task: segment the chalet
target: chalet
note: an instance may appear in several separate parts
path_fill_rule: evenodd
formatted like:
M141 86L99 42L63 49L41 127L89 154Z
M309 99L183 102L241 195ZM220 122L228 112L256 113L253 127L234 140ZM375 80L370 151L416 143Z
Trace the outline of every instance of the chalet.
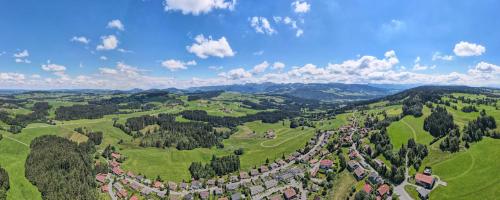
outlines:
M255 195L260 193L264 191L264 187L263 187L259 185L255 186L250 187L250 193L252 196L256 196Z
M257 169L253 169L250 171L250 175L252 176L256 176L260 174L259 173ZM243 178L242 178L241 174L240 177L240 178L245 179Z
M361 167L359 167L354 170L354 174L356 178L358 181L362 179L366 176L365 169Z
M215 188L214 191L215 194L218 195L222 195L223 193L223 192L222 188Z
M284 190L284 196L286 200L290 200L296 197L297 195L297 194L294 188L288 188Z
M321 160L320 163L320 168L322 169L326 169L324 170L330 169L333 165L333 161L326 159L325 160Z
M128 171L127 174L127 176L131 178L135 178L135 175L130 171Z
M195 190L202 189L203 187L202 183L199 181L195 181L197 180L191 182L191 190Z
M230 184L226 184L226 190L233 191L239 188L239 183L228 183Z
M215 182L217 182L213 179L209 179L208 181L207 179L206 185L207 183L207 187L214 187L215 186Z
M111 157L118 160L119 158L120 160L121 154L114 152L112 154L111 152Z
M383 197L386 195L388 195L390 191L390 189L389 185L385 184L384 184L380 186L379 187L377 190L377 192L378 196Z
M373 189L371 185L367 183L366 182L363 188L363 192L364 191L368 194L370 194L372 190Z
M241 193L235 193L231 195L231 200L240 200L242 195Z
M115 168L113 167L119 167L120 165L121 164L117 162L113 160L113 161L110 162L111 167Z
M162 183L159 181L155 181L153 185L153 187L159 189L164 187L163 183Z
M278 185L278 181L273 179L266 181L264 183L266 189L269 189L277 186Z
M121 198L125 198L129 195L128 194L127 190L121 189L122 190L118 190L117 195L117 196Z
M106 193L110 192L109 191L109 186L107 185L102 185L101 188L101 192Z
M120 181L122 184L126 185L130 182L126 179L121 179Z
M246 172L240 172L239 177L241 179L246 179L250 178L249 174Z
M107 174L97 174L96 176L96 180L101 183L105 183L106 182Z
M112 170L113 173L119 176L123 174L125 172L119 167L114 167Z
M207 191L204 191L200 192L200 197L202 200L206 200L209 199L210 193Z
M234 176L230 176L230 182L238 182L239 181L238 176L232 175Z
M417 184L422 186L423 187L427 189L432 189L435 183L435 178L431 176L419 173L418 172L415 176L415 180Z
M147 187L144 187L143 189L142 187L141 194L145 195L149 195L152 191L153 192L151 188Z
M130 186L132 189L136 191L140 191L142 188L141 184L138 184L140 183L133 181L135 182L131 182Z
M417 190L419 196L422 200L426 200L430 198L429 197L430 190L420 187L418 187Z
M359 167L359 163L358 162L353 160L349 160L347 164L348 169L351 171L352 171Z
M136 196L134 195L128 200L138 200L140 199Z
M260 172L263 173L270 171L269 170L269 168L267 166L263 165L260 167Z
M168 183L168 187L170 191L176 191L177 187L177 184L174 182L169 181Z

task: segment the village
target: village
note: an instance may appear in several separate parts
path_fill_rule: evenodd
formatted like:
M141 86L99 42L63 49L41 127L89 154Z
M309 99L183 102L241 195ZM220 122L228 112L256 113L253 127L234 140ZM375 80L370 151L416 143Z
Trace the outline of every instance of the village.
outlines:
M437 178L433 177L431 169L425 169L424 173L418 173L413 177L408 176L407 171L404 183L396 185L385 179L373 168L377 166L384 166L384 162L378 159L373 159L374 167L365 160L367 144L360 146L360 138L367 137L371 129L361 128L353 114L349 124L341 127L335 131L318 132L307 144L303 150L295 152L289 155L251 170L212 179L201 179L178 183L170 181L156 180L135 174L134 172L122 170L120 161L122 156L119 152L112 152L111 157L107 162L110 168L110 173L96 174L96 180L100 186L100 191L107 194L114 200L120 199L139 200L141 196L147 199L162 199L187 200L200 199L205 200L209 199L230 200L250 199L287 200L297 199L304 200L311 199L318 200L327 198L323 196L326 190L331 190L330 177L337 168L345 167L359 183L364 183L358 192L362 191L379 199L392 199L396 198L408 200L412 199L404 189L405 184L416 187L421 199L427 199L430 192L436 185ZM334 152L342 152L342 148L347 150L348 161L342 160ZM264 137L272 139L276 137L274 131L267 131ZM335 136L340 143L332 143L334 147L327 147ZM364 149L358 152L358 148Z

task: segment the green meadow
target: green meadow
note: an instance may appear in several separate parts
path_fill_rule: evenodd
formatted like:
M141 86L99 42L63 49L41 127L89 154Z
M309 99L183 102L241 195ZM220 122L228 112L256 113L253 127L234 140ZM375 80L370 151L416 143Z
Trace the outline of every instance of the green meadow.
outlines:
M433 136L423 129L424 119L431 113L430 109L424 106L423 112L423 116L418 117L410 116L405 116L400 120L396 122L391 123L391 125L387 128L388 134L394 147L394 149L398 150L402 144L406 144L409 139L414 138L417 143L428 145L433 140Z

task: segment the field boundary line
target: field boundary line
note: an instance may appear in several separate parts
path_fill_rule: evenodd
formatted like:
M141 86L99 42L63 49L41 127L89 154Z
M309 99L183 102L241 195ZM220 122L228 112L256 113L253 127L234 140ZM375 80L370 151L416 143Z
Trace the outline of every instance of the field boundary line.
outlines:
M4 135L4 137L11 140L26 146L29 147L29 145L21 141L6 135Z

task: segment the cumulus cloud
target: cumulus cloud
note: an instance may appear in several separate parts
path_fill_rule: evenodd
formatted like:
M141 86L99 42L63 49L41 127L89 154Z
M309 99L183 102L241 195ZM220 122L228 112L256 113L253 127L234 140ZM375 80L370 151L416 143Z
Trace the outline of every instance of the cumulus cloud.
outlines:
M432 57L433 62L434 61L439 60L449 61L453 60L453 56L449 55L443 55L439 52L435 52Z
M219 76L223 77L227 79L235 80L251 78L252 77L252 73L247 71L243 68L235 68L237 69L233 69L227 72L220 73Z
M285 64L281 62L274 62L272 68L274 70L278 70L280 71L284 69L285 68Z
M24 50L13 54L14 59L16 63L31 63L31 61L27 59L29 57L29 53L28 50Z
M106 60L109 59L105 56L100 56L99 58L102 60Z
M250 19L250 23L251 27L253 27L257 33L265 34L270 35L277 33L271 26L270 23L267 18L263 17L255 16Z
M106 36L101 36L102 44L100 44L95 48L98 50L111 50L116 49L119 43L119 42L116 36L114 35L110 35Z
M478 56L483 54L486 50L486 49L484 46L477 44L461 41L455 45L454 50L455 55L463 57L470 56Z
M306 13L310 11L310 7L312 6L305 1L301 1L297 0L297 1L292 2L291 6L294 8L294 12L297 13Z
M236 0L229 1L223 0L166 0L163 2L165 11L181 11L183 15L189 14L198 15L202 13L207 13L215 9L219 9L224 10L224 9L233 10L236 4Z
M46 64L42 65L42 67L41 67L44 71L51 72L62 72L66 71L66 67L62 65L54 64L53 64L49 62Z
M70 41L73 42L78 42L83 44L87 44L91 41L89 39L83 36L75 36L71 38Z
M0 73L0 82L10 82L19 83L23 82L26 78L24 74L16 73Z
M161 63L162 66L170 70L171 71L184 70L188 68L188 66L194 66L197 64L196 61L192 60L193 61L184 62L179 60L169 59L170 60L166 60Z
M126 30L125 29L124 26L120 20L116 19L109 21L106 27L112 29L116 29L122 31Z
M220 39L216 40L212 39L211 35L207 38L205 38L202 34L195 37L195 42L191 46L187 46L187 48L188 52L193 53L197 56L203 59L205 59L211 56L222 58L227 57L231 57L235 55L228 42L225 37L221 37Z
M252 70L252 73L256 74L264 72L269 66L269 63L266 61L263 62L259 64L254 66Z

